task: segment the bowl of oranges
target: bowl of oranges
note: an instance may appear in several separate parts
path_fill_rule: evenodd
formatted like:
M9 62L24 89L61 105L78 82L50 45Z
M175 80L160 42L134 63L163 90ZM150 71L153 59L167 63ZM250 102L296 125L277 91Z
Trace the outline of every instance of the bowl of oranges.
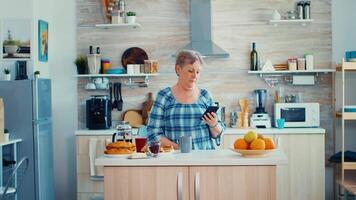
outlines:
M231 150L242 155L244 157L264 157L268 155L270 153L275 151L276 147L275 143L272 138L266 137L261 134L258 134L254 131L248 131L244 136L243 138L239 138L235 140L234 145L234 146Z

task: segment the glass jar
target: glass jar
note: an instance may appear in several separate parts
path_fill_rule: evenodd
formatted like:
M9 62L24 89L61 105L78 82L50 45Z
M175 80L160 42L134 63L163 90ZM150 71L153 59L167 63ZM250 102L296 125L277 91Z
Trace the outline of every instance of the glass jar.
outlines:
M132 128L129 123L130 122L122 121L116 126L117 132L117 139L115 139L121 141L119 140L125 141L132 142Z
M288 67L290 71L294 71L297 70L297 59L295 58L288 58Z

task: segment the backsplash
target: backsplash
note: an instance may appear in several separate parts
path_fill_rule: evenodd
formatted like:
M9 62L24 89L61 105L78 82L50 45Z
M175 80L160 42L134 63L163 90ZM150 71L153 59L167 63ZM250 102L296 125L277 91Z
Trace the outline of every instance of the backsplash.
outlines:
M202 70L199 86L208 89L212 94L215 101L226 107L226 122L229 123L229 113L240 109L237 102L241 98L249 98L251 105L251 111L254 111L254 101L253 90L261 88L268 89L268 105L267 110L271 115L275 89L283 85L286 94L302 93L302 100L306 102L319 102L321 106L321 126L326 129L326 158L333 153L333 106L332 78L331 74L321 74L317 76L316 86L293 86L283 77L274 77L281 82L274 87L268 86L259 76L246 74L249 69L249 55L251 42L256 42L258 52L261 57L270 59L274 63L285 63L289 56L301 56L307 52L313 52L316 69L331 69L331 13L330 0L312 0L311 15L314 20L312 24L305 26L297 24L292 25L284 24L276 26L268 24L268 20L272 18L273 9L277 9L282 14L294 7L294 1L270 0L254 0L246 1L226 0L222 1L212 0L213 37L215 42L231 54L228 59L205 59L206 64ZM159 61L159 76L151 77L148 87L138 88L123 87L124 109L142 109L142 102L146 100L148 91L156 94L159 89L175 84L176 78L173 55L190 41L189 14L189 0L178 0L174 1L158 0L147 1L141 0L134 0L126 1L127 9L137 12L137 22L143 26L139 29L131 29L127 28L117 29L98 29L79 26L83 25L103 22L99 0L77 0L77 17L78 21L77 38L77 54L87 54L89 45L100 46L103 57L109 58L114 66L120 66L122 53L128 48L136 46L145 50L150 59L155 59ZM88 91L83 89L89 78L78 78L78 101L79 107L78 128L85 128L85 100L92 94L109 94L102 91ZM114 111L113 118L119 118L121 112ZM110 81L119 81L119 78L114 78Z

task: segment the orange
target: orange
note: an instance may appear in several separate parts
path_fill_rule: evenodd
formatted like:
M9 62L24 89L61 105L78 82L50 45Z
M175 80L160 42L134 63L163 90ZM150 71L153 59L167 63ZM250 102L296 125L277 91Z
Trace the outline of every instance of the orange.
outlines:
M265 143L266 147L266 149L275 149L275 145L272 139L270 138L264 138Z
M258 138L260 139L264 139L264 136L262 134L258 134Z
M234 143L234 149L248 149L248 145L249 146L247 142L242 138L237 139Z
M254 150L264 150L266 145L265 146L265 141L262 139L255 139L250 145L251 149Z

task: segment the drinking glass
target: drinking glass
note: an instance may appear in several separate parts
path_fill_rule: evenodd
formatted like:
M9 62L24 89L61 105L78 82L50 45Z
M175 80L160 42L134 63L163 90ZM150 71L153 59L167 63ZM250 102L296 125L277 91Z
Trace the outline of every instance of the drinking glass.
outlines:
M159 141L152 141L148 143L148 151L150 152L151 156L155 157L158 156L158 155L160 151L160 145L161 145Z

